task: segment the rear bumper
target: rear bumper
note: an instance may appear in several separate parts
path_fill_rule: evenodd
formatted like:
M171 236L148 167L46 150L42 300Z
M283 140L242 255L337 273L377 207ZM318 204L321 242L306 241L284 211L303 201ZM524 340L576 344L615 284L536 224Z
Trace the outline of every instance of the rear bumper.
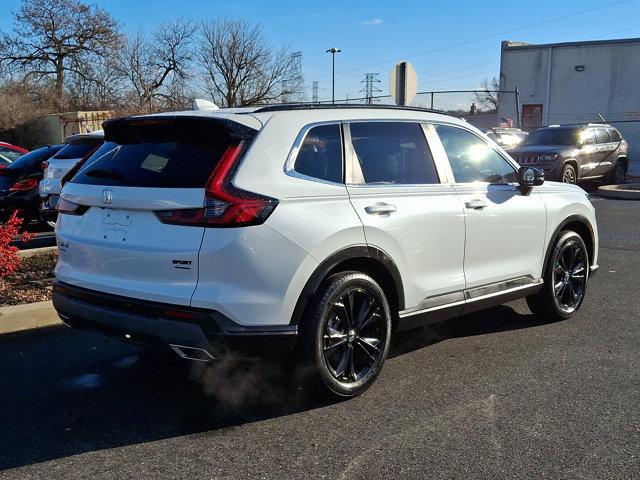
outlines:
M281 355L291 352L297 337L297 325L247 327L239 325L217 311L185 307L141 300L94 291L54 281L53 304L61 319L70 327L96 331L130 342L176 351L180 355L191 348L207 354L202 358L192 358L206 360L232 354L249 357Z

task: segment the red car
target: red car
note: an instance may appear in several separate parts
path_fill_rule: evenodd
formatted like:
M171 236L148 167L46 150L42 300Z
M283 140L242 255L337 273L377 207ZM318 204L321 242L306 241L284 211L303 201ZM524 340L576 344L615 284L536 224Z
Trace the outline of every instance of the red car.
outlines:
M5 142L0 142L0 168L4 168L12 162L29 151L22 148Z

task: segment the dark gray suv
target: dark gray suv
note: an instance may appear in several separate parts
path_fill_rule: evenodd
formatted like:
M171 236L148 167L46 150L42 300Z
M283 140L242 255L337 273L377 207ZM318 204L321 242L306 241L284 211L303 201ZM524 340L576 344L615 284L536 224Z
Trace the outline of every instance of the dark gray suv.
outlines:
M628 144L617 129L605 124L589 124L580 126L570 126L554 125L541 128L529 135L523 144L510 152L511 156L521 165L534 166L545 171L545 179L571 183L576 183L582 180L603 180L620 185L626 181L628 162Z

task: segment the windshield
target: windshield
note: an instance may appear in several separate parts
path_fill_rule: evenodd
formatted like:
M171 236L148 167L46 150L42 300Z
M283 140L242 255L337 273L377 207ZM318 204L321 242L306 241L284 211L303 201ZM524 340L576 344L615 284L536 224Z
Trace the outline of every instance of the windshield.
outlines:
M7 167L7 170L26 170L32 168L38 163L49 158L61 149L61 144L56 146L39 148L21 156Z
M537 130L528 136L525 142L525 145L574 145L578 144L578 131L574 128L545 128Z

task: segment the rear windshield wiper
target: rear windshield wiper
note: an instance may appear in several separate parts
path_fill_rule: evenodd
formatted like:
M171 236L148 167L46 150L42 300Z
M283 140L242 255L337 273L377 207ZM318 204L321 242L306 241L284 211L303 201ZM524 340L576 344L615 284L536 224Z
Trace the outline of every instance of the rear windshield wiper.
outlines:
M124 175L118 171L113 169L92 169L82 173L88 176L98 178L103 178L112 179L120 181L124 179Z

